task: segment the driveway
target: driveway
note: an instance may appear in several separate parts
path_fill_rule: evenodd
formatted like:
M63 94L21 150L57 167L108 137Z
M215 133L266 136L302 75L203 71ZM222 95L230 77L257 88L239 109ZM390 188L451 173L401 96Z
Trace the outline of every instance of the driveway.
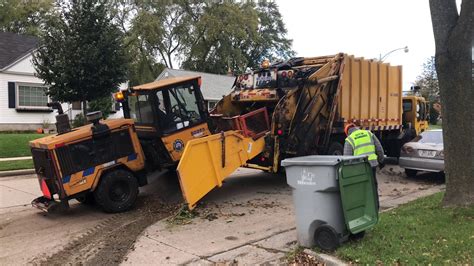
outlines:
M200 264L229 263L250 264L272 262L277 262L290 250L296 246L295 220L292 203L291 190L286 184L286 178L246 169L241 169L227 180L223 187L212 192L205 197L200 206L196 207L196 217L177 224L167 220L162 220L147 228L139 238L125 259L124 264L180 264L193 263ZM382 209L388 209L423 196L429 195L439 191L444 187L443 181L439 176L432 174L421 175L415 179L407 179L402 170L397 166L387 165L378 175L380 200Z
M240 169L226 180L222 188L213 191L207 195L190 216L165 219L177 212L182 203L178 182L175 175L165 172L151 176L149 185L141 189L136 208L126 213L110 215L104 213L96 207L83 205L71 200L71 208L66 212L54 214L44 213L30 206L30 201L41 194L36 178L32 175L0 178L0 265L29 263L60 264L116 264L122 262L126 264L145 263L149 264L235 262L252 264L278 260L288 251L296 245L295 222L290 188L286 184L286 178L246 169ZM389 208L412 199L439 191L442 187L442 181L434 175L421 175L416 179L406 179L398 166L387 166L379 175L379 184L382 208Z

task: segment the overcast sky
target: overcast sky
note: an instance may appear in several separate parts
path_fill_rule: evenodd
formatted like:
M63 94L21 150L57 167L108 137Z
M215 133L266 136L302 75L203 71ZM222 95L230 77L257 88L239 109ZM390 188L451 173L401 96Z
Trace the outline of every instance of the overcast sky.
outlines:
M276 0L288 31L289 38L293 39L293 48L298 56L314 56L334 54L338 52L343 52L366 58L379 58L380 54L384 55L393 49L408 46L410 52L397 51L388 56L384 61L394 65L403 65L403 89L408 90L422 70L422 64L435 53L435 48L428 0L422 0L311 0Z

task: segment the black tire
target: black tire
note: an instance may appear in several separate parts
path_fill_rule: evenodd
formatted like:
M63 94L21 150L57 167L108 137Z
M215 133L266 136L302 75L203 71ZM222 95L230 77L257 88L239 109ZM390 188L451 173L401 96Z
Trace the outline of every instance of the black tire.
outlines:
M88 193L82 195L78 197L76 197L76 200L82 204L87 205L94 205L95 203L95 199L93 193L89 192L86 192Z
M94 192L94 197L97 203L105 212L112 213L124 212L130 209L135 203L138 193L138 182L134 175L128 171L120 169L118 169L103 175L97 188Z
M341 143L337 142L332 142L329 147L327 156L328 155L343 155L344 149L343 145Z
M349 237L349 239L354 241L358 241L364 238L365 234L365 231L363 231L355 234L351 234Z
M327 225L322 225L315 230L314 238L316 246L325 251L330 252L334 251L340 244L339 236L338 235L336 231L331 226Z
M416 177L416 176L418 172L417 170L411 169L405 169L405 174L409 177L413 178Z

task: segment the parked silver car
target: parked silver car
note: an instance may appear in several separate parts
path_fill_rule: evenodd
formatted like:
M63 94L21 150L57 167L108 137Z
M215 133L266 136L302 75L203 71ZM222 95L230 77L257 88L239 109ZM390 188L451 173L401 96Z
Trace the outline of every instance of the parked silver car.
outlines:
M415 177L418 171L443 172L444 170L444 151L442 130L430 130L421 133L418 137L402 146L399 162L400 167L405 168L405 173L410 177Z

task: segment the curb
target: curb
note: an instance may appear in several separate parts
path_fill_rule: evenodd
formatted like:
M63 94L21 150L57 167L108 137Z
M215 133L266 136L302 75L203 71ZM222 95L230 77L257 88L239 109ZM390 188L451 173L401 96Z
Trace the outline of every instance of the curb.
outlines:
M329 256L331 255L317 253L309 249L304 249L303 252L308 255L310 255L314 257L318 260L322 262L323 262L324 265L331 266L348 265L350 265L345 262L336 258L337 257Z
M4 171L0 171L0 178L2 177L6 177L22 175L34 174L35 173L35 169L22 169L20 170L16 170Z

